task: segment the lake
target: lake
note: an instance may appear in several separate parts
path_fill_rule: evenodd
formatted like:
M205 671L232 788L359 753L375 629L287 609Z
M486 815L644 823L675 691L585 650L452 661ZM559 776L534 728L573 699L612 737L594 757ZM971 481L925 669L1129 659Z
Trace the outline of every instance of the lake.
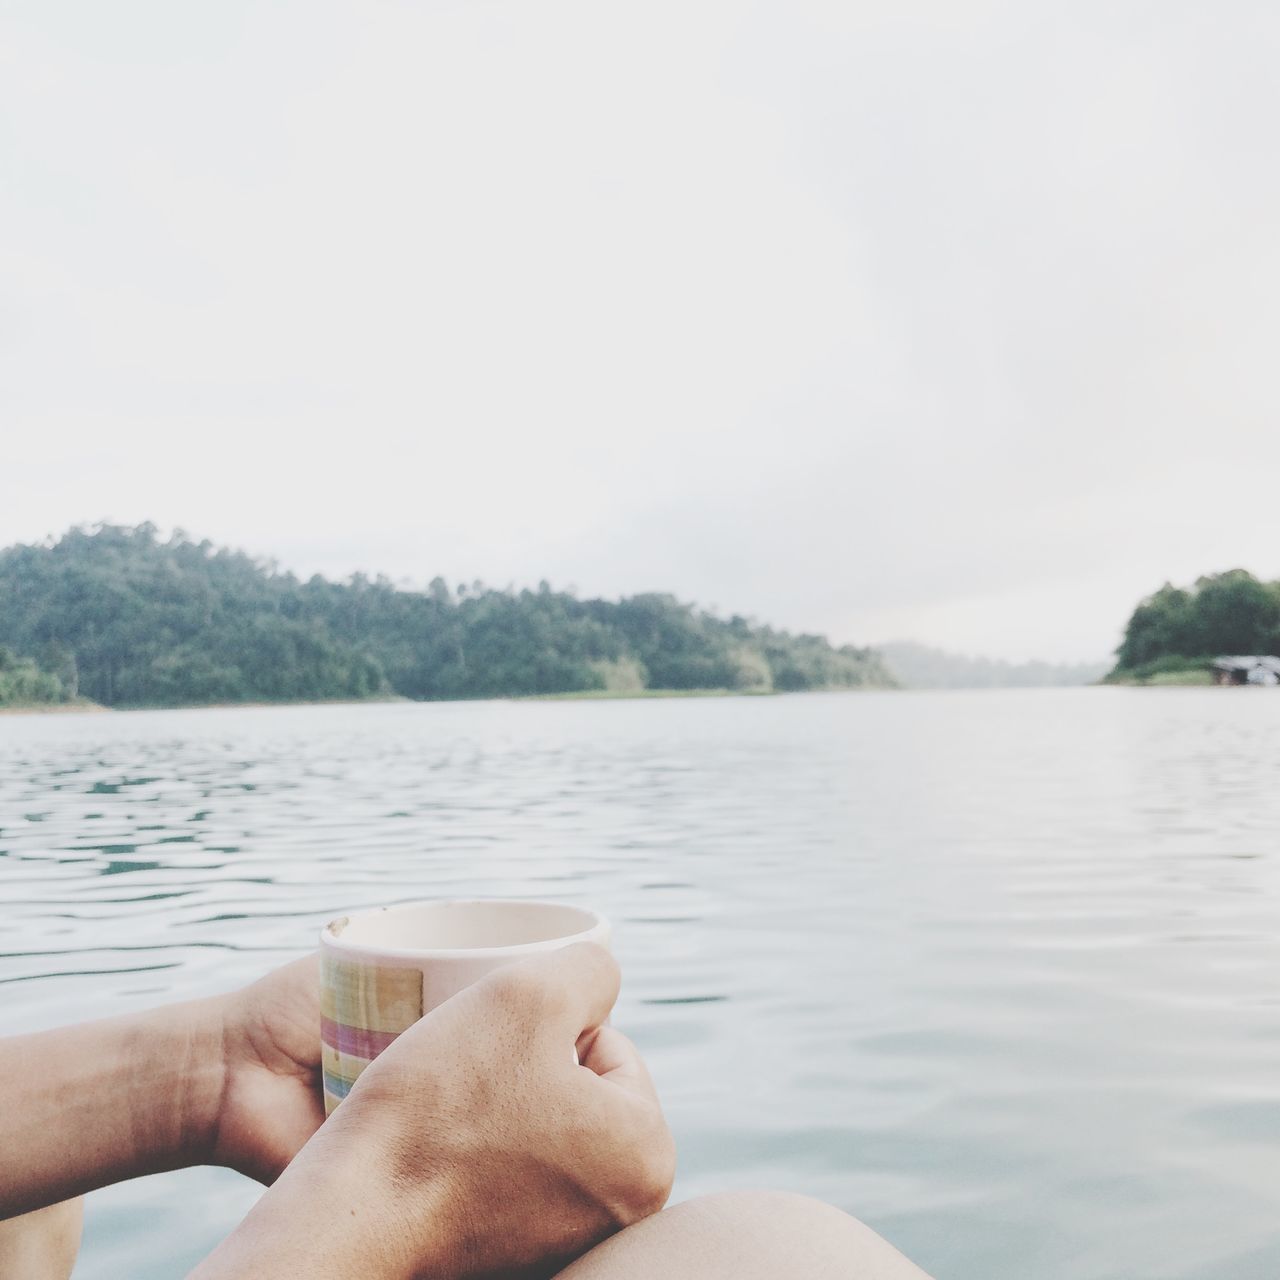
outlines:
M616 1019L648 1056L680 1147L679 1198L725 1187L768 1186L811 1192L861 1216L943 1280L1276 1280L1280 1257L1280 697L1261 689L1093 689L853 694L649 701L400 704L0 717L0 966L6 1029L13 1033L228 988L310 948L323 921L355 907L435 896L507 895L587 902L610 915L626 980ZM193 1169L92 1195L78 1280L179 1276L241 1217L258 1190L228 1171Z

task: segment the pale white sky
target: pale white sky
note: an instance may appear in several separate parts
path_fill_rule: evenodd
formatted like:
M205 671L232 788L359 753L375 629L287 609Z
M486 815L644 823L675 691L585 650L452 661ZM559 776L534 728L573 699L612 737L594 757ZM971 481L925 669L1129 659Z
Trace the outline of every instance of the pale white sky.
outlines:
M1279 7L1266 3L738 0L283 3L0 0L0 544L36 539L86 520L152 521L272 556L296 571L555 584L605 596L653 588L860 644L902 636L999 657L1104 657L1136 598L1161 584L1236 565L1280 577L1280 394L1274 360L1280 329Z

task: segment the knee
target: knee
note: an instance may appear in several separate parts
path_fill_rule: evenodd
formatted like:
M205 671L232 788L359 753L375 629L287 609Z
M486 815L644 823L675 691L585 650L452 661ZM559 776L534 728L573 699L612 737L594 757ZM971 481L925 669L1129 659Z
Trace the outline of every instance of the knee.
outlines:
M771 1224L821 1222L825 1225L837 1223L842 1227L869 1231L862 1223L829 1204L802 1194L771 1190L742 1190L711 1193L672 1206L668 1212L680 1211L726 1225L767 1222Z
M777 1275L882 1277L886 1280L927 1280L926 1276L866 1224L831 1205L805 1195L776 1191L732 1191L706 1195L669 1207L661 1216L678 1215L685 1230L728 1254L753 1258L763 1267L759 1274L767 1274L771 1262ZM791 1269L803 1261L809 1268ZM778 1269L785 1258L791 1267Z
M561 1275L561 1280L633 1280L660 1275L669 1280L927 1280L926 1276L866 1226L832 1206L804 1196L766 1191L718 1193L679 1203L633 1225L591 1251Z

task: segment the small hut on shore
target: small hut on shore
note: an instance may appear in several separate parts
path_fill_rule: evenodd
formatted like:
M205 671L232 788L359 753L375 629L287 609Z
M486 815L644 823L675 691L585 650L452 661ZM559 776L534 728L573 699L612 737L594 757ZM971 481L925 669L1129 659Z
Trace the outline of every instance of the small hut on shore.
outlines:
M1280 685L1280 657L1269 655L1246 655L1242 656L1225 656L1215 659L1212 664L1215 683L1221 685L1248 685L1271 686Z

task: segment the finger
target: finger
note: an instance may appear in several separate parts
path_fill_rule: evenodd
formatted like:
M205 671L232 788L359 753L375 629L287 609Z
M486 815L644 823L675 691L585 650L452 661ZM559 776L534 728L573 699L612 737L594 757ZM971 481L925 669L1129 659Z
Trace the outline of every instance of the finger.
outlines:
M605 1022L618 996L620 977L619 966L607 950L593 943L580 943L541 954L512 967L508 972L512 978L537 990L539 1017L549 1021L575 1041L586 1031L594 1030Z
M656 1100L657 1094L648 1070L638 1050L626 1036L612 1027L604 1026L582 1037L577 1044L581 1066L591 1070L598 1076L630 1091Z

